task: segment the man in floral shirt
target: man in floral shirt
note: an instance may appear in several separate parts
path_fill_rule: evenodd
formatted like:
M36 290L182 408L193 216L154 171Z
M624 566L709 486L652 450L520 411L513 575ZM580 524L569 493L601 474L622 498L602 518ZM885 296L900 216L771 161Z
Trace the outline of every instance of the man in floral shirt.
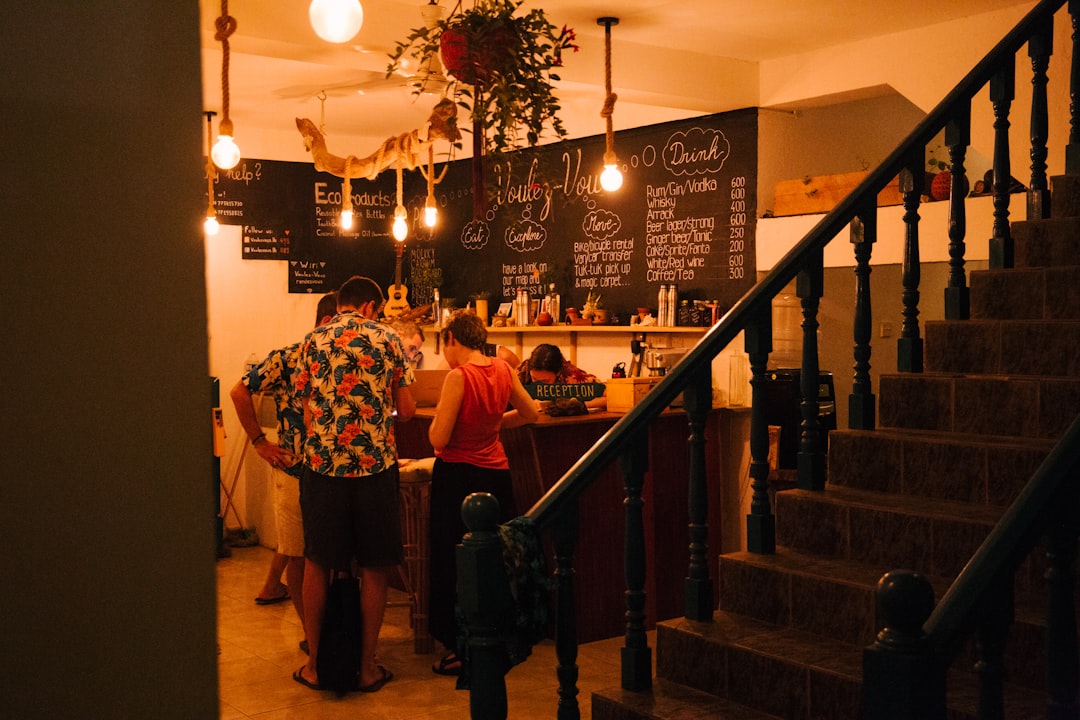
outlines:
M304 541L300 505L299 480L302 472L303 444L305 436L302 401L294 394L293 375L299 356L301 342L272 351L261 363L253 367L229 392L238 418L256 453L274 469L271 476L272 500L278 545L263 588L255 600L256 604L265 605L291 599L302 623L304 617L301 592L304 569ZM271 393L275 403L277 423L276 443L268 440L259 423L252 396L256 392ZM317 307L315 327L328 321L336 314L336 293L329 293L320 299ZM284 570L291 592L279 580Z
M414 378L401 339L389 326L375 322L385 298L381 289L371 278L355 276L343 284L337 294L338 316L309 334L303 343L294 380L298 394L303 400L307 438L304 446L305 468L301 484L301 503L305 534L304 621L310 652L308 663L292 675L297 682L318 689L317 661L319 638L331 570L349 570L354 560L360 569L362 622L359 690L373 693L394 677L391 672L375 662L375 651L383 618L389 578L403 558L398 502L399 482L394 420L411 420L416 408L409 386Z

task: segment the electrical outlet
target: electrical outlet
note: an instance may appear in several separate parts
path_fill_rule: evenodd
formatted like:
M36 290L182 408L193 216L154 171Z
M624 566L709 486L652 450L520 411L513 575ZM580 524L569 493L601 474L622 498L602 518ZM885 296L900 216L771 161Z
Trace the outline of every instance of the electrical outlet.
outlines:
M894 332L893 324L890 322L882 322L880 325L880 337L885 338L892 337Z

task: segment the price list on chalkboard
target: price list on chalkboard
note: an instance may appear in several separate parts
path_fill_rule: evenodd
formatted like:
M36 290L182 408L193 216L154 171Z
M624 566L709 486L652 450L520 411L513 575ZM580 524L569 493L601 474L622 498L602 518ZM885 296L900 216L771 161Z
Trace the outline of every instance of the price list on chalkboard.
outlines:
M722 310L733 304L754 282L757 152L757 110L749 109L616 132L615 148L625 179L620 191L608 193L598 185L606 139L600 135L514 152L497 162L487 161L482 213L475 210L471 158L437 168L440 179L433 192L440 217L434 229L422 223L428 185L417 170L403 173L403 203L408 211L409 233L401 262L389 230L397 201L395 171L389 170L372 179L354 179L350 187L357 224L348 232L338 226L343 180L314 170L311 164L254 160L219 178L215 195L221 223L244 224L244 259L279 259L290 263L289 292L326 292L354 274L369 275L387 287L399 271L413 305L429 302L434 288L460 308L474 296L486 296L497 303L513 299L520 287L536 297L553 287L563 298L563 307L580 306L590 293L624 321L640 305L655 309L659 285L677 284L680 299L717 301ZM362 149L341 148L341 154L362 154Z
M623 319L640 306L654 307L660 285L677 284L680 299L716 301L723 309L734 303L754 282L754 220L756 212L757 112L750 109L618 132L614 144L625 176L621 190L608 194L598 186L605 144L603 136L563 142L516 153L508 160L488 168L487 212L477 218L472 208L467 161L455 164L438 190L443 223L431 240L449 292L458 299L479 291L507 302L520 287L535 296L555 287L565 307L582 304L590 293Z

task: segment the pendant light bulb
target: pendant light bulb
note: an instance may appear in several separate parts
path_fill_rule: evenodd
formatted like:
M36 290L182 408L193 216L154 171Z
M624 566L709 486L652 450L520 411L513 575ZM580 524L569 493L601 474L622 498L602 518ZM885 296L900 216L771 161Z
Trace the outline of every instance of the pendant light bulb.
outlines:
M214 236L218 234L220 227L215 215L208 215L205 220L204 225L204 231L207 236Z
M395 210L392 228L392 234L395 240L402 241L407 237L408 229L406 220L407 214L404 206L398 205Z
M343 209L340 216L340 225L342 229L347 230L352 229L353 223L353 211L350 209Z
M600 177L600 182L601 186L605 191L612 192L620 190L623 180L622 174L615 163L605 164Z
M312 0L309 9L309 19L313 28L318 36L326 41L334 43L345 43L352 39L359 31L363 23L363 10L359 0Z
M228 170L236 166L241 158L241 154L239 149L230 135L219 134L217 139L212 149L211 154L214 164L219 168L223 170Z
M432 228L436 225L437 219L437 208L433 198L429 197L426 201L424 211L424 222L427 227Z

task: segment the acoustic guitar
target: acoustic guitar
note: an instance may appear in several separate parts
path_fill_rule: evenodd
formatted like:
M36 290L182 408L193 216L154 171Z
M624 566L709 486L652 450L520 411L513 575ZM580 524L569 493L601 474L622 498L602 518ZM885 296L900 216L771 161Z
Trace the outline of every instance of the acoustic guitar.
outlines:
M396 317L410 309L407 299L407 289L401 279L401 271L404 242L395 242L396 250L395 283L388 290L388 298L383 310L384 317L391 318Z

